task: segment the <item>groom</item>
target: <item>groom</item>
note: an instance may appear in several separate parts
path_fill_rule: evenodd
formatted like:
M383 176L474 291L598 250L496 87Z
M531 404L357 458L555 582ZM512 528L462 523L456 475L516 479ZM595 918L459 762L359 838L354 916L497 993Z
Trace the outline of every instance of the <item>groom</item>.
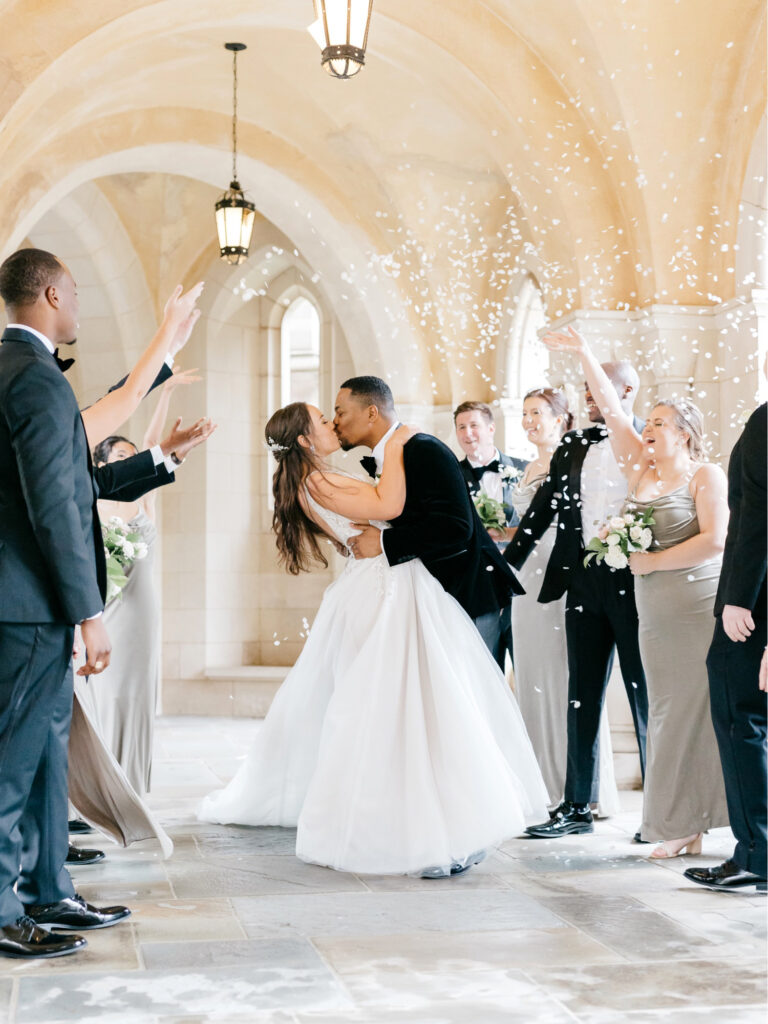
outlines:
M523 593L522 588L480 521L470 497L457 460L449 448L433 436L419 432L404 446L404 464L406 480L406 500L402 514L384 531L367 524L357 524L362 533L350 542L356 558L369 558L384 553L391 566L419 558L428 570L471 616L483 636L493 634L489 626L498 623L500 609L509 603L512 593ZM360 376L344 381L336 399L334 427L343 451L362 445L371 449L373 453L360 461L372 477L381 471L386 443L398 425L391 389L382 379L371 376Z

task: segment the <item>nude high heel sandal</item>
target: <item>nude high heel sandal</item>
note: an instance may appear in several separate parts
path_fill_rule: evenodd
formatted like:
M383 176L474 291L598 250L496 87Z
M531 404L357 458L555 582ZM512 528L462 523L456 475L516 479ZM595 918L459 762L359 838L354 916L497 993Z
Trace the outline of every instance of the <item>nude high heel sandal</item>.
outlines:
M681 840L664 841L652 851L649 859L671 859L681 855L684 853L688 855L697 855L701 853L703 833L699 833L685 838Z

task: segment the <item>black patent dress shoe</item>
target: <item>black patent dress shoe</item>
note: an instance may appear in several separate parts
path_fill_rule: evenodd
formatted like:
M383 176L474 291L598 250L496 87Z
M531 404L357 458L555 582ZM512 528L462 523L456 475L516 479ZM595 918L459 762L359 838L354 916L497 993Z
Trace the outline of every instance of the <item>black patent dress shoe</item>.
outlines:
M713 868L697 867L686 869L683 875L690 880L713 890L733 891L747 887L755 886L758 892L766 892L767 888L766 878L742 869L734 860L730 859Z
M106 859L104 852L93 849L81 849L72 845L69 845L68 853L66 859L66 864L89 865L97 863Z
M68 830L70 834L89 834L94 833L95 829L82 819L74 819L68 821Z
M36 923L50 930L91 930L110 927L130 916L131 911L125 906L115 906L97 909L76 894L55 903L39 905L30 905L25 908L28 916Z
M589 834L594 832L593 815L588 805L578 805L566 801L557 807L552 813L549 821L539 825L531 826L525 829L526 835L533 838L549 839L571 834Z
M68 955L86 947L87 943L80 935L58 936L39 926L29 916L22 916L13 923L0 927L0 955L21 959L50 958Z

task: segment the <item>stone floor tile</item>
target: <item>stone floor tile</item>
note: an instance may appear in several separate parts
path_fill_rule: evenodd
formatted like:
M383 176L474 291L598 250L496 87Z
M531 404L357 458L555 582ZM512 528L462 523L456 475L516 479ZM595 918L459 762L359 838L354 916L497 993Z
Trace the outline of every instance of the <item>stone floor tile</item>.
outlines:
M232 967L251 965L256 969L272 968L281 969L321 970L325 966L314 946L307 940L300 937L267 941L253 940L170 942L145 943L140 947L147 970L170 971L182 969Z
M435 1019L435 1011L452 1014L441 1019L463 1024L486 1024L490 1021L507 1024L530 1024L537 1021L572 1023L573 1019L550 995L519 970L505 969L438 973L404 969L400 963L389 967L380 966L367 972L363 970L354 978L344 977L344 983L359 1009L369 1012L349 1019L368 1022L376 1019L376 1014L384 1010L385 1019L407 1022ZM305 1014L300 1020L312 1021L313 1014Z
M0 979L0 1024L8 1024L11 1020L11 1004L13 992L13 979L4 977Z
M51 1024L96 1021L100 1024L138 1024L164 1016L177 1016L182 1008L190 1016L201 1016L228 1022L263 1011L300 1009L306 1007L329 1012L351 1008L352 1004L331 972L318 960L317 965L261 967L254 964L227 967L135 972L106 972L38 977L25 977L20 980L17 1019L25 1024Z
M630 896L651 892L660 893L677 891L689 884L671 872L660 870L654 865L634 870L621 869L566 872L562 873L509 871L499 875L508 887L537 899L553 896L582 894Z
M443 932L483 931L565 927L562 921L535 901L524 895L510 891L471 890L467 891L449 891L442 889L431 892L322 894L294 897L234 898L233 905L249 936L255 938L269 938L276 935L299 934L312 937L381 935L402 934L411 930Z
M194 838L199 854L204 857L233 856L242 857L257 856L261 854L295 856L296 836L296 829L265 827L230 826L226 834L200 832Z
M699 959L717 954L717 946L697 931L692 931L667 917L628 897L589 894L543 898L541 903L555 914L612 950L633 961L680 959Z
M228 899L211 899L200 898L191 900L141 901L133 907L133 925L139 942L165 942L202 940L221 941L245 938L245 932Z
M525 972L580 1020L595 1021L605 1019L606 1024L613 1013L615 1020L629 1008L635 1009L676 1011L687 1006L755 1006L765 1002L765 967L762 958L750 961L694 960L656 961L644 964L602 965L579 969L532 969Z
M766 1006L762 1005L747 1007L731 1006L675 1008L673 1016L668 1010L630 1012L622 1014L621 1020L622 1024L765 1024L766 1016ZM579 1015L578 1019L589 1024L615 1024L615 1012L611 1011L594 1011L583 1016Z
M203 862L175 860L168 863L168 876L178 898L187 898L206 893L213 897L324 892L364 892L364 886L355 876L308 864L291 857L264 855L244 860L240 858L216 856Z
M563 927L554 929L522 929L511 931L474 931L439 932L411 931L401 934L373 936L369 934L352 937L314 938L313 944L346 984L379 969L449 974L469 970L481 970L488 967L501 968L520 968L536 965L546 966L581 965L592 963L617 963L625 961L622 956L575 928Z

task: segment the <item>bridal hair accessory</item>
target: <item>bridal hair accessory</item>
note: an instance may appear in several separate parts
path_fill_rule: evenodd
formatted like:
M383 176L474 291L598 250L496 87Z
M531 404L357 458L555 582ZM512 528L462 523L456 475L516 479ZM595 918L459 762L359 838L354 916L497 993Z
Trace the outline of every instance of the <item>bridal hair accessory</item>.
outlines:
M290 450L290 446L285 446L280 444L272 438L268 437L265 443L265 447L274 454Z

